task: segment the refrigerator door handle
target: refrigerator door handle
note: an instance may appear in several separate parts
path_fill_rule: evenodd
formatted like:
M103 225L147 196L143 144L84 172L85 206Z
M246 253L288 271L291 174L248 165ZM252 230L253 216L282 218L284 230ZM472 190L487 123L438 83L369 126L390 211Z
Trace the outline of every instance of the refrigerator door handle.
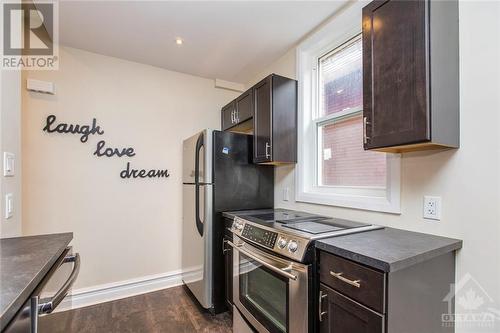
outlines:
M196 226L199 234L203 237L203 223L199 217L200 213L200 190L199 175L200 169L199 165L200 161L199 155L200 151L204 144L204 133L201 133L197 140L196 144L195 153L195 216Z

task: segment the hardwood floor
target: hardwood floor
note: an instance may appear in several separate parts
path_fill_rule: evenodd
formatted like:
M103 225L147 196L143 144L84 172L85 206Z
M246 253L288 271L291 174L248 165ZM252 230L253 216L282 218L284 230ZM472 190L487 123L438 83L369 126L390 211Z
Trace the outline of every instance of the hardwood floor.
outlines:
M39 318L39 332L43 333L72 332L155 332L190 333L194 332L227 333L232 332L232 324L231 315L227 313L214 316L204 311L190 296L184 286L180 286L159 291L77 309L53 314Z

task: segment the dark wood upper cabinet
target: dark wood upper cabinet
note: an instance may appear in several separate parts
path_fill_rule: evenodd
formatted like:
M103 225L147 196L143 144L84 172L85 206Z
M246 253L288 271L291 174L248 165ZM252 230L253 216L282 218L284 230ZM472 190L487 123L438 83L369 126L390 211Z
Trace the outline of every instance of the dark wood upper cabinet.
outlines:
M235 102L236 104L236 118L239 123L246 121L252 118L254 114L253 101L253 89L249 89L244 93L237 98Z
M297 159L297 81L274 74L271 74L252 87L222 109L221 114L222 130L250 134L254 134L254 163L275 165L287 163L296 163Z
M297 81L284 77L275 74L271 74L253 87L254 109L254 162L257 163L277 165L287 163L296 163L297 159Z
M222 108L221 113L221 126L223 131L230 130L234 132L247 133L251 132L253 128L253 123L251 120L254 114L253 99L253 90L250 89Z
M458 1L432 1L426 0L408 1L390 0L372 2L363 8L363 84L364 148L378 151L399 152L449 147L459 148L459 88Z
M235 101L232 101L221 109L221 124L222 130L226 130L236 125L236 121L235 115L236 111L236 105Z

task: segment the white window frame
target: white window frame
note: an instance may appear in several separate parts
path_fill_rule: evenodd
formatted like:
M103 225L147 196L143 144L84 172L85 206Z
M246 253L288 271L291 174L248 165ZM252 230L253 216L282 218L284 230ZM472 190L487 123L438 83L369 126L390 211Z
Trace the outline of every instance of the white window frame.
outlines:
M361 10L365 2L352 2L349 7L345 8L323 27L300 44L297 48L298 103L298 161L296 169L296 200L302 202L400 214L400 154L386 154L387 160L386 189L381 189L362 187L328 186L317 186L320 157L318 139L318 123L331 122L336 115L331 115L317 119L315 115L318 109L318 64L321 57L351 40L361 33ZM346 113L361 112L361 110L348 110Z

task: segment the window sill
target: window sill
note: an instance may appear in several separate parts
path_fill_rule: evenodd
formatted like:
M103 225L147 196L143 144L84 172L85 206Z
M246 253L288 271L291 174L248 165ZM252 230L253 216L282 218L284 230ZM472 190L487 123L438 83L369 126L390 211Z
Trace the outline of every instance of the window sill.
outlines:
M399 198L394 198L393 200L383 197L374 197L354 195L340 195L312 192L301 192L296 194L296 201L299 202L340 207L345 208L357 209L387 213L396 214L401 214L400 202Z

